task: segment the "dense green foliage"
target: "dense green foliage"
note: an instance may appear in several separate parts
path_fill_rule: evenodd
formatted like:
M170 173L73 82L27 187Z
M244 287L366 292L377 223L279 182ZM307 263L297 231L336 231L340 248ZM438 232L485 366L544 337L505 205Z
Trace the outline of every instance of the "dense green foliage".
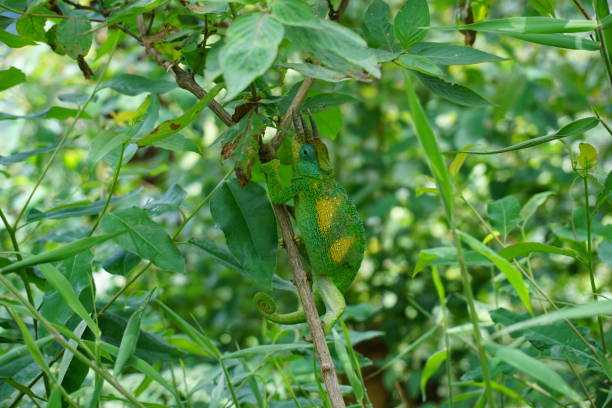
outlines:
M258 313L251 297L258 291L271 289L285 311L297 308L289 264L266 193L260 158L262 144L273 144L283 116L308 77L315 78L300 108L311 111L330 151L334 172L353 200L366 225L366 253L359 274L346 294L348 308L328 338L347 404L360 407L429 406L575 406L604 407L611 403L612 299L612 159L612 20L606 0L503 2L434 0L430 1L178 0L0 0L0 181L0 406L305 407L329 406L312 345L302 340L308 327L270 325ZM287 164L289 148L284 142L277 156Z

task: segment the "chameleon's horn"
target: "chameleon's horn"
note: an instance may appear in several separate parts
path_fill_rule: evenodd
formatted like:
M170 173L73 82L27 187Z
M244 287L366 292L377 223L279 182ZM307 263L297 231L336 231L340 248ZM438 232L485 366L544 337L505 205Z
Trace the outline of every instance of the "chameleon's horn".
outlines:
M298 140L303 141L304 132L304 128L301 123L298 119L298 117L294 110L293 112L292 110L292 119L293 125L298 137Z
M309 144L312 140L313 139L311 130L310 129L307 125L303 115L301 115L299 116L301 124L301 125L304 130L305 140Z
M308 115L314 138L316 139L320 139L318 129L315 121L309 109L308 114Z

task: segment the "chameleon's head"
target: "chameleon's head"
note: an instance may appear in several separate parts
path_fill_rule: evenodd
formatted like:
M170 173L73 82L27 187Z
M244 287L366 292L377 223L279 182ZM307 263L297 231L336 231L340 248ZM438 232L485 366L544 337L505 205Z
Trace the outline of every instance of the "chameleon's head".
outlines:
M317 158L317 154L316 150L314 146L310 144L305 144L301 146L299 153L299 159L297 165L297 169L299 174L306 175L314 175L325 174L325 172L321 170Z

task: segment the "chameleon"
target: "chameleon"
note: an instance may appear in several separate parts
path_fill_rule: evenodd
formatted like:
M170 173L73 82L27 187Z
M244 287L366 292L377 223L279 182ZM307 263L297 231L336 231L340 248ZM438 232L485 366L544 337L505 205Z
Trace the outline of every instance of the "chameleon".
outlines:
M299 240L303 245L312 277L313 292L317 300L321 300L326 309L322 319L324 333L328 333L346 308L344 294L356 276L364 255L365 245L365 232L363 223L354 204L350 200L346 192L333 175L325 145L319 137L315 122L310 115L312 134L307 126L302 116L300 124L294 114L294 123L297 133L292 142L293 177L289 186L282 186L279 174L280 161L275 159L263 164L262 169L268 178L268 189L271 202L275 204L284 204L293 199L294 203L294 223L299 231ZM274 299L264 292L258 292L254 298L260 312L268 320L283 324L297 324L305 321L305 315L301 306L297 311L289 313L278 313Z

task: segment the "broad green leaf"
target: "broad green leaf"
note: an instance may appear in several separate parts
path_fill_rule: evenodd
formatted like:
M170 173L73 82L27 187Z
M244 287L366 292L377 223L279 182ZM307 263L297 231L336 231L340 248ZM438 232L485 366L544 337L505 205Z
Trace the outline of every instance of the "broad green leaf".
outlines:
M338 92L334 93L320 93L309 98L301 105L303 109L314 113L327 110L331 107L341 105L347 103L354 103L358 101L354 96L341 93ZM322 133L326 136L328 134Z
M0 70L0 91L3 91L26 81L26 77L24 73L20 70L14 67L11 67L5 70Z
M251 347L228 353L223 354L222 358L225 360L233 358L242 358L262 354L276 353L283 352L301 350L310 349L313 347L312 343L302 342L295 342L297 343L281 344L276 344L262 345Z
M9 310L10 315L14 320L20 332L29 354L33 361L37 363L44 372L49 376L51 376L51 372L49 367L40 349L38 343L34 339L30 333L26 325L19 314Z
M58 267L59 272L65 277L77 297L89 314L93 309L93 291L91 286L92 280L92 263L93 257L91 251L85 251L76 255L61 262ZM46 284L44 290L44 296L40 308L40 312L49 322L60 325L68 326L72 329L72 323L68 324L74 316L74 312L65 301L63 296L52 284Z
M569 354L573 361L577 361L583 364L590 364L593 356L589 347L596 348L597 346L593 344L589 346L582 341L589 336L580 337L587 331L584 327L580 336L564 321L557 321L549 324L542 324L521 330L513 331L511 335L513 338L524 337L530 342L532 346L541 352L543 356L548 356L552 357L561 354ZM509 327L527 320L531 317L526 314L519 314L500 308L489 312L493 321L504 326Z
M397 14L393 25L395 37L397 38L404 49L407 49L421 41L427 35L427 30L423 28L429 26L430 20L428 6L426 0L407 0Z
M176 118L162 122L161 124L154 129L145 137L139 140L138 141L139 146L144 146L157 143L175 134L188 125L196 118L197 114L209 105L217 94L222 89L223 85L219 84L209 91L205 97L199 100L182 115Z
M306 27L291 27L286 29L289 40L301 48L312 53L326 65L335 70L357 77L367 77L357 71L360 66L373 76L380 79L380 69L377 63L377 56L373 51L367 48L367 43L355 32L333 21L321 20L319 30Z
M117 236L114 241L120 246L127 250L147 259L160 268L179 273L184 273L184 258L164 228L152 220L150 218L146 211L140 208L133 207L131 208L115 211L105 215L101 221L101 225L104 230L109 232L120 231L126 232L125 234Z
M548 197L554 194L554 193L550 191L546 191L533 195L521 209L520 214L522 221L523 226L527 223L529 219L533 216L539 207L544 204Z
M543 363L529 356L519 349L499 345L492 343L486 343L485 348L497 358L507 364L530 377L535 379L543 385L549 388L557 391L563 394L575 402L580 403L582 399L565 381L558 373Z
M273 63L276 58L278 46L282 40L284 35L283 25L269 15L262 13L251 13L234 20L227 31L224 45L219 56L220 63L227 88L226 100L231 100L249 85L253 80L266 72Z
M275 218L264 189L252 182L241 188L235 179L224 184L212 199L210 206L213 217L224 233L229 249L243 267L250 277L266 288L270 287L276 263L277 235Z
M151 79L146 77L130 74L120 74L115 76L101 85L99 89L110 88L127 96L135 96L143 93L160 94L170 91L176 88L177 84L174 82L158 79Z
M136 350L137 345L140 335L140 324L142 315L148 303L153 292L151 292L141 304L132 314L128 320L119 348L116 358L113 370L113 375L117 377L122 371L128 361Z
M447 214L453 214L453 208L452 203L453 199L452 186L446 163L437 143L436 136L431 127L420 102L414 90L412 83L407 74L403 72L404 79L412 120L412 125L422 148L426 156L431 171L442 194L442 199L445 206Z
M293 26L298 26L318 28L319 27L319 23L317 19L314 15L308 3L301 0L276 0L272 5L271 9L273 17L283 24Z
M100 330L87 311L79 299L68 279L52 265L47 263L40 265L40 271L45 277L48 283L54 287L60 294L69 307L82 319L85 321L92 332L97 335L100 335Z
M4 30L0 30L0 41L6 45L11 48L19 48L30 45L36 45L36 42L26 38L8 32Z
M599 50L601 46L599 42L584 38L571 35L559 34L529 34L507 33L503 33L503 34L520 40L539 44L548 45L560 48L595 51Z
M392 49L395 40L393 32L393 26L390 22L389 17L390 13L390 9L384 0L373 0L365 11L362 29L364 37L371 46L376 48L380 48L388 50Z
M29 212L26 218L28 222L31 222L43 219L61 219L99 214L104 207L106 200L99 200L94 202L86 204L80 203L73 203L64 205L46 212L42 212L33 210ZM141 187L131 192L122 196L115 196L110 201L110 205L116 205L127 199L132 198L141 193Z
M493 227L502 234L505 239L508 235L521 221L520 210L520 204L515 196L508 196L488 204L487 209L488 215L492 222Z
M426 57L434 63L442 65L462 65L475 64L489 62L497 62L504 61L504 58L466 46L459 46L446 43L422 42L410 48L410 55L417 55Z
M407 54L402 54L398 59L399 64L404 67L420 72L424 74L435 76L441 76L445 75L445 72L428 58L423 56Z
M560 320L571 319L585 318L602 315L612 315L612 300L604 300L602 301L594 301L589 303L566 308L541 315L504 328L498 332L495 336L500 336L511 333L518 330L523 330L532 327L536 327L553 323Z
M597 22L592 20L574 20L536 16L531 17L515 17L500 19L483 21L466 25L448 26L428 27L432 30L452 31L459 30L469 30L491 32L502 33L500 34L511 33L540 34L553 33L566 33L591 31L597 28Z
M148 202L144 207L150 214L157 215L170 211L173 211L177 209L185 198L187 193L179 184L172 184L168 190L163 193L160 197Z
M140 263L141 259L140 257L132 253L121 248L118 248L111 256L102 263L102 267L109 273L114 275L127 276L130 271Z
M508 261L473 237L466 233L461 231L457 231L463 241L473 249L485 256L498 267L508 280L515 290L521 301L530 314L533 314L530 302L529 291L523 280L520 272Z
M168 318L171 321L197 344L206 351L217 358L221 358L221 352L210 338L200 331L195 328L161 301L155 300L154 302L161 308Z
M524 257L534 252L541 252L558 254L576 258L577 256L576 252L566 249L556 247L546 244L534 242L524 242L516 244L504 248L497 253L508 260L516 258Z
M23 37L31 39L35 41L46 42L46 34L44 28L46 22L46 18L29 16L30 15L22 15L16 22L16 31Z
M423 85L435 94L456 104L475 107L486 107L494 105L478 94L470 89L461 85L448 82L440 78L424 74L417 72L417 76Z
M57 144L53 144L48 146L24 152L15 153L9 156L0 156L0 165L7 165L27 160L28 158L54 150L57 146Z
M421 395L424 402L426 399L425 387L430 377L437 372L442 363L446 360L447 354L447 350L439 350L429 357L421 374L420 385Z
M225 266L246 276L250 276L248 274L240 264L237 259L224 248L220 246L210 239L206 238L192 238L189 242L201 249L213 258Z
M117 237L127 231L123 229L121 230L116 230L112 233L93 237L84 238L56 248L25 258L22 260L11 264L0 269L0 273L6 273L30 266L53 262L69 258L87 250L92 247L100 244L110 239Z
M93 39L93 34L88 32L91 28L91 24L87 18L81 15L73 15L66 19L64 19L58 24L57 31L57 40L60 46L65 50L66 54L75 59L80 56L86 56L91 46Z
M555 140L583 133L593 128L599 124L599 120L595 117L587 117L575 121L563 127L558 131L555 134L539 137L501 149L490 151L481 152L473 151L465 151L465 153L472 154L479 154L483 155L494 154L518 150L524 149Z
M307 77L310 77L328 82L339 82L351 79L344 74L322 66L306 63L286 63L281 65L283 67L295 70L296 71Z
M576 160L578 165L581 170L588 170L592 169L595 165L597 161L597 152L595 148L591 144L587 143L580 143L579 146L580 153Z

